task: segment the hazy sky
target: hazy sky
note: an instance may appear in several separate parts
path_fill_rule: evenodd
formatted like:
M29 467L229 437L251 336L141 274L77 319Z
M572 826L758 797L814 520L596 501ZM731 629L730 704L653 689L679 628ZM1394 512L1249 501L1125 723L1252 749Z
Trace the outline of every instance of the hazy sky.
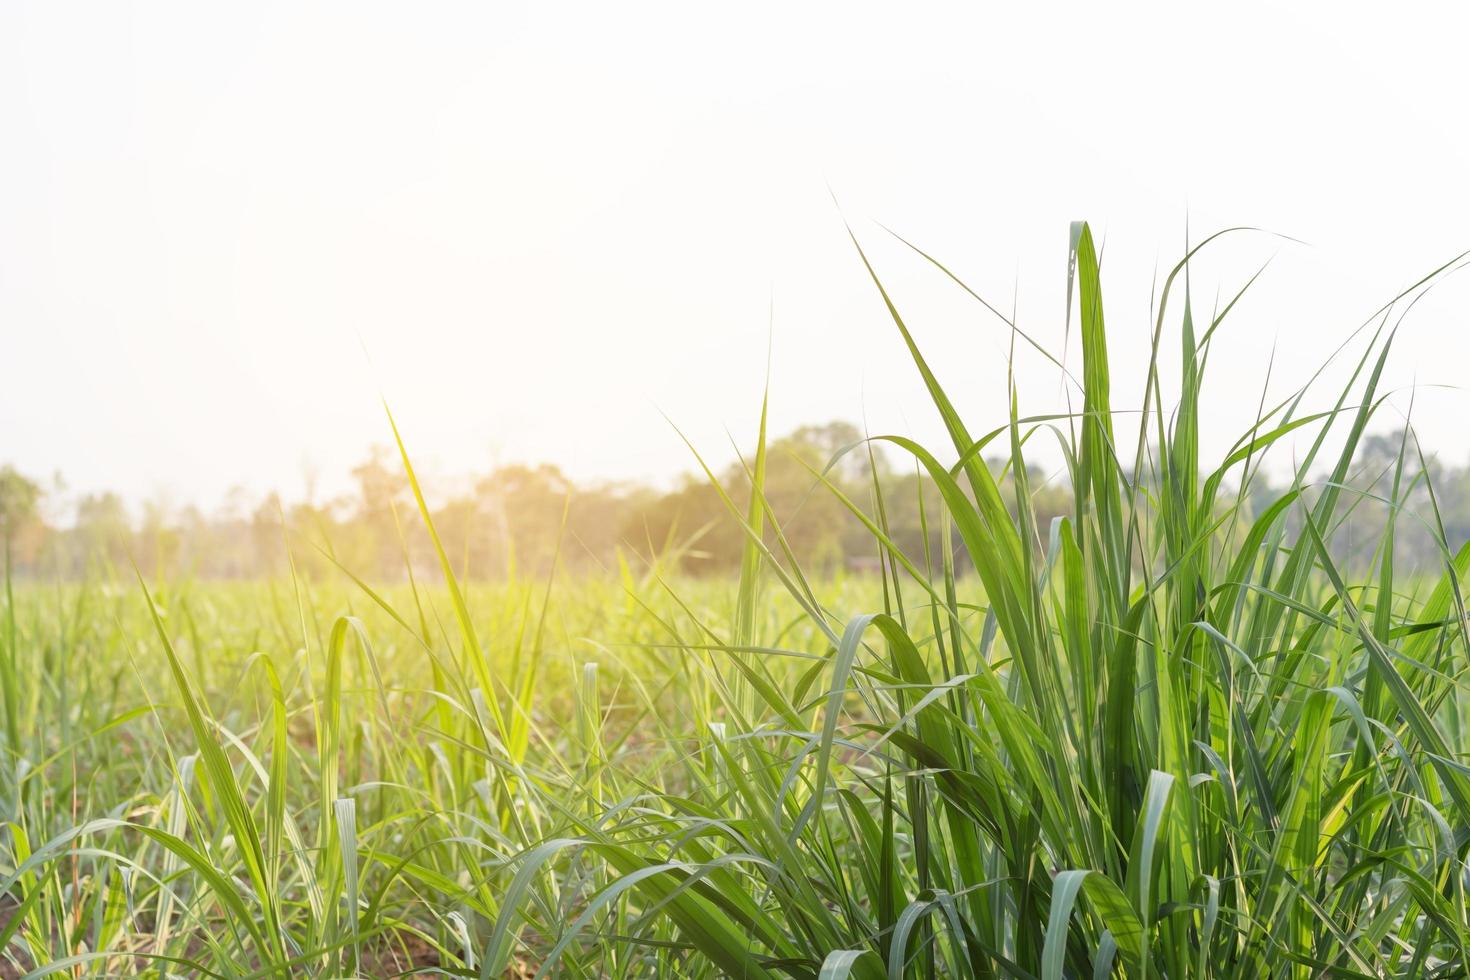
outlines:
M692 463L661 411L718 459L755 428L773 313L772 427L843 417L937 441L943 435L841 225L848 217L976 430L1003 418L1006 332L886 233L880 222L934 253L1040 337L1061 348L1068 221L1086 217L1106 240L1104 275L1120 405L1137 404L1155 269L1178 258L1186 237L1237 224L1257 225L1310 243L1240 235L1199 268L1193 289L1204 306L1275 256L1213 356L1207 438L1217 447L1250 423L1273 343L1278 393L1299 382L1350 329L1409 282L1470 245L1470 140L1464 6L1247 4L950 4L48 3L0 5L0 457L39 477L60 469L73 487L214 503L234 484L300 496L309 470L333 493L369 445L389 438L378 394L389 397L413 452L437 473L552 459L580 478L666 478ZM1413 312L1393 363L1392 384L1461 384L1470 361L1470 274L1461 274ZM1470 451L1465 392L1424 389L1413 408L1425 440L1456 461ZM1056 405L1057 373L1029 357L1018 363L1024 412Z

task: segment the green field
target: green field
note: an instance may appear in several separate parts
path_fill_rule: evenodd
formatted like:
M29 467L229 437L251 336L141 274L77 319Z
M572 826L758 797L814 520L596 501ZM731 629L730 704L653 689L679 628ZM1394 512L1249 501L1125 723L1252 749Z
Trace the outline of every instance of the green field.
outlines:
M1112 391L1098 267L1090 231L1074 233L1074 412L1061 417L961 420L892 305L888 307L952 439L944 448L884 438L885 450L921 472L921 551L901 549L888 532L889 501L878 484L859 499L824 481L872 539L873 570L809 574L765 496L766 435L736 481L719 481L727 521L745 535L738 576L692 577L654 561L593 573L464 582L436 533L425 536L434 577L383 583L344 564L252 583L169 580L114 563L77 582L8 578L0 640L3 687L0 973L79 976L378 977L393 975L627 977L1461 977L1470 970L1466 853L1470 843L1470 744L1464 727L1468 550L1452 553L1414 440L1405 436L1371 495L1349 479L1382 397L1377 385L1401 302L1366 324L1347 388L1263 403L1257 424L1219 459L1202 459L1198 436L1209 347L1224 314L1188 308L1181 263L1159 294L1146 391ZM1032 439L1061 446L1071 493L1066 517L1039 520L1025 452ZM1376 544L1365 560L1342 561L1333 541L1347 520L1371 520ZM1429 568L1400 569L1394 540L1410 532L1436 543ZM1269 494L1252 492L1263 458L1278 450L1297 476ZM1166 360L1180 390L1165 394L1157 366ZM412 483L421 524L433 513Z

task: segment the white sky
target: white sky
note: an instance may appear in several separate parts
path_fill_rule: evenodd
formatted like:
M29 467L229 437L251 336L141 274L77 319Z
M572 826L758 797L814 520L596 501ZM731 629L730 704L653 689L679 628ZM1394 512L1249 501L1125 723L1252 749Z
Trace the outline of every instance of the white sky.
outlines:
M880 221L934 253L1039 336L1060 347L1068 221L1087 217L1107 243L1104 264L1118 406L1137 405L1154 268L1175 261L1186 239L1231 224L1259 225L1312 244L1241 236L1196 273L1196 299L1205 307L1274 254L1275 260L1213 356L1206 435L1217 448L1251 421L1271 344L1279 345L1275 390L1284 393L1381 302L1470 243L1470 129L1466 126L1465 7L1263 4L887 4L151 4L32 2L0 6L0 457L37 476L61 470L73 488L216 503L235 484L301 496L305 469L319 471L321 494L346 488L349 467L389 435L377 394L389 396L414 454L440 474L487 468L495 461L557 461L578 478L668 478L693 462L660 409L717 459L729 458L726 426L748 442L763 385L769 310L774 306L773 428L846 417L939 443L943 433L843 230L829 184L975 430L1003 419L1006 333L876 225ZM1399 344L1391 382L1460 384L1470 360L1465 273L1416 309ZM1457 462L1470 450L1464 391L1421 391L1414 409L1424 440ZM1032 357L1018 363L1024 413L1056 406L1057 374Z

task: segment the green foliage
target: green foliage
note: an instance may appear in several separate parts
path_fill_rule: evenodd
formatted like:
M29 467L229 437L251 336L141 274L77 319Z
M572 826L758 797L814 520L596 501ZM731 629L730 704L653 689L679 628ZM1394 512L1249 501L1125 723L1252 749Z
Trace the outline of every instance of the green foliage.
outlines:
M873 269L868 268L952 441L941 453L897 435L877 438L910 467L881 462L852 432L805 433L790 454L774 439L703 489L735 545L726 578L681 576L679 561L622 561L604 576L556 576L572 512L541 511L536 533L547 573L490 584L465 576L403 450L402 481L373 473L395 527L416 509L424 539L403 533L409 580L380 587L344 551L295 549L283 578L239 584L173 577L146 588L104 571L87 583L6 591L1 942L8 962L34 975L387 976L415 970L461 976L919 978L1455 977L1470 969L1465 863L1470 833L1470 756L1463 716L1470 547L1451 551L1432 467L1407 434L1390 441L1370 437L1393 309L1371 324L1348 386L1310 413L1305 391L1270 406L1218 463L1206 462L1198 433L1217 318L1196 321L1183 260L1161 289L1144 392L1128 415L1112 380L1097 258L1089 228L1076 227L1071 283L1083 360L1076 418L1026 418L1019 411L976 438ZM871 574L844 573L820 556L778 501L784 486L811 485L877 560ZM1035 434L1059 439L1073 493L1060 500L1037 486L1021 450ZM1289 442L1297 449L1293 481L1275 491L1254 479L1264 455ZM1435 567L1408 573L1400 549L1412 526L1431 543ZM1179 397L1166 399L1157 366L1178 357ZM1370 555L1338 539L1373 527ZM293 574L308 554L335 574ZM511 480L522 489L551 478L531 471ZM424 556L441 581L422 582Z

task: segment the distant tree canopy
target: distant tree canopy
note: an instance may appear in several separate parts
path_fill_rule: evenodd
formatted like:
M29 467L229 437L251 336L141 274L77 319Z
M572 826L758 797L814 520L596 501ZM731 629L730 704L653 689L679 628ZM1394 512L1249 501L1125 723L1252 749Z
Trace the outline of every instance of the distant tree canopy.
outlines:
M103 492L68 500L8 466L0 468L0 526L15 572L27 576L75 578L135 562L144 573L224 579L286 574L288 550L298 572L318 577L338 566L366 579L395 580L414 574L434 575L438 561L397 455L379 446L352 471L357 491L326 503L286 502L274 493L257 500L236 490L213 513L150 502L134 515L117 495ZM638 571L654 563L684 574L734 574L739 566L745 532L722 498L720 487L742 511L750 496L749 453L718 473L719 489L703 475L684 477L671 491L626 484L575 485L556 465L508 465L458 485L469 489L431 496L433 521L456 572L468 577L544 576L555 566L574 573L615 572L624 565ZM886 527L888 536L914 561L939 567L947 550L961 573L968 563L944 524L938 494L927 475L870 446L850 422L802 427L768 444L764 497L775 522L764 529L767 542L778 548L777 533L810 573L877 567L875 543L843 498ZM1421 517L1437 512L1452 546L1470 538L1470 467L1450 468L1406 451L1402 432L1366 438L1353 479L1354 503L1331 538L1343 559L1369 561L1381 545L1384 513L1390 499ZM1027 474L1041 534L1072 507L1070 489L1042 472ZM1399 561L1432 563L1438 559L1433 539L1416 519L1400 521L1393 547ZM998 461L991 465L1008 497L1013 492L1008 475ZM1246 494L1245 511L1266 487L1258 481Z
M44 538L45 529L40 519L38 505L43 493L40 485L22 475L12 466L0 467L0 531L9 561L23 565L35 561L39 543Z

